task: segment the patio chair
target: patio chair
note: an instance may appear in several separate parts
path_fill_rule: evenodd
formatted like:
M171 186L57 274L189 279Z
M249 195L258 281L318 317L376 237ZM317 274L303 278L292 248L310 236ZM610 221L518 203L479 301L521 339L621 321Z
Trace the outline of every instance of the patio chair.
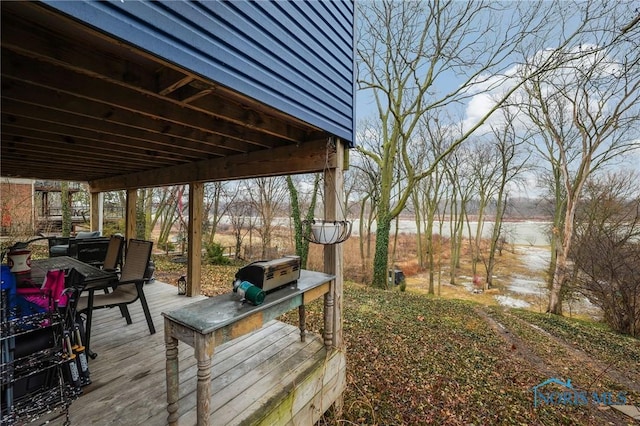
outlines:
M102 266L103 269L108 271L117 272L121 269L123 263L122 261L125 242L124 238L120 235L112 235L109 240L109 244L107 250Z
M127 251L124 263L121 269L120 278L109 284L114 284L114 290L107 294L94 294L96 288L86 288L90 295L81 297L78 303L78 311L87 315L87 333L90 337L90 325L93 310L105 308L120 307L128 325L132 322L127 306L139 300L142 306L149 329L150 334L155 334L155 329L143 289L145 281L145 272L150 259L153 242L144 240L130 239L128 243ZM92 296L93 300L93 307L89 310L89 300Z
M80 246L84 244L79 244L78 259L90 264L100 267L104 270L118 274L119 274L123 263L123 254L125 246L125 241L123 236L119 234L115 234L110 237L108 241L108 245L106 247L106 252L100 262L90 263L92 262L86 262L81 254L83 250ZM104 287L104 292L109 294L109 288ZM125 315L125 310L121 307L123 318Z

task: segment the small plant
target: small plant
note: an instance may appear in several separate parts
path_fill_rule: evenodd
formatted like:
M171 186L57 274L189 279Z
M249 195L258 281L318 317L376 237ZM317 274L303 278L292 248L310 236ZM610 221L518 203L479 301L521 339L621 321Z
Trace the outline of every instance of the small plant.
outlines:
M175 249L175 245L173 242L167 241L166 242L162 242L158 243L158 247L164 251L166 253L173 252Z
M403 276L399 283L399 289L401 292L405 292L406 288L406 278Z
M205 244L206 254L208 263L215 265L225 265L230 263L230 259L224 256L224 248L221 244L214 242Z

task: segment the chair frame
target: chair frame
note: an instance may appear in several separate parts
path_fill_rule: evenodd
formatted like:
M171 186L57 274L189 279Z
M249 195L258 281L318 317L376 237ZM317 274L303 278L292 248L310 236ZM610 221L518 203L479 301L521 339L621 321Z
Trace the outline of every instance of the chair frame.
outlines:
M109 243L105 257L102 267L108 271L118 271L122 269L123 263L123 255L125 248L125 242L124 238L120 235L112 235L109 240Z
M78 309L88 317L86 321L87 347L90 339L93 311L97 309L119 307L128 325L133 324L127 306L140 300L150 333L154 335L156 331L143 289L146 279L144 274L151 258L153 243L146 240L130 239L127 245L127 250L119 279L108 283L108 287L113 285L114 290L107 294L95 294L95 291L103 288L87 288L88 296L83 296L83 307ZM136 295L126 287L135 286ZM119 295L123 298L121 302L117 301ZM90 353L91 358L95 358L95 353ZM123 289L118 295L118 288Z

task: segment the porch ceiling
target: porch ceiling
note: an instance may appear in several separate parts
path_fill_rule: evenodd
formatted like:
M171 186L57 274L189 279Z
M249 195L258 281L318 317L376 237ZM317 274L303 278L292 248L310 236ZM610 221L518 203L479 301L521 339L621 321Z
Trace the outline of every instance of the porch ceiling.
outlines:
M326 142L329 135L319 129L219 85L86 26L37 3L25 2L1 2L1 176L52 180L88 181L94 190L109 190L269 175L317 171L326 166Z

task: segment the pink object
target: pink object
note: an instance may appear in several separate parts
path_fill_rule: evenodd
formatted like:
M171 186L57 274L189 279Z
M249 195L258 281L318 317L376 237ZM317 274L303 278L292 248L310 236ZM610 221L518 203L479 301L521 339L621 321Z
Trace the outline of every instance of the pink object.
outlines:
M51 311L56 307L66 307L68 300L68 295L64 294L65 286L65 276L63 270L49 270L41 287L21 287L17 289L17 294L26 300L34 304L39 306L47 311Z

